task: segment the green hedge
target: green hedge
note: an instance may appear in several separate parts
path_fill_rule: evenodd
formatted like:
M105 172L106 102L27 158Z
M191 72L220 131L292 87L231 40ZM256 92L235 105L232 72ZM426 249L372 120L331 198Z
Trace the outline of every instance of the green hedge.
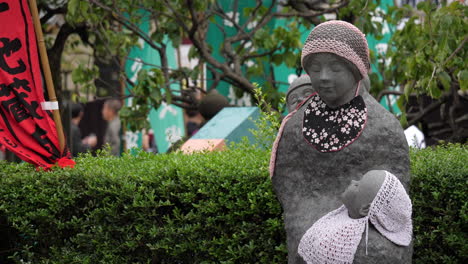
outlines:
M266 151L251 149L204 154L186 155L179 154L157 155L141 153L135 157L128 155L121 158L107 157L87 157L79 158L75 169L57 170L50 173L39 173L26 164L14 165L0 164L0 214L8 218L9 226L15 229L18 236L10 239L10 248L18 248L14 259L42 263L242 263L285 263L285 249L280 207L275 199L268 176L268 155Z
M177 153L156 155L141 153L135 156L127 155L121 158L105 156L95 157L85 156L78 159L75 169L55 170L49 173L37 172L29 164L14 164L0 163L0 263L254 263L286 263L285 237L281 215L281 209L273 193L268 174L269 151L250 148L203 154L185 155ZM466 234L466 184L468 151L466 147L452 145L431 150L413 151L411 155L413 179L412 195L414 204L415 248L414 263L462 263L467 259Z
M411 196L413 204L413 221L415 238L414 255L414 263L418 264L433 263L468 263L468 146L450 145L445 147L412 151L411 156L411 172L412 176L411 187Z

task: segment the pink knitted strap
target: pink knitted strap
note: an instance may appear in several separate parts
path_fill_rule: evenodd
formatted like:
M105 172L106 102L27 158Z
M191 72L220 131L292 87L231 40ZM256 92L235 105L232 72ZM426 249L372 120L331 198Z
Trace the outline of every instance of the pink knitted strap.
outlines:
M358 96L359 92L362 79L360 80L359 81L356 89L355 96L355 97Z
M368 255L368 235L369 223L369 219L367 219L366 224L365 230L366 234L365 237L366 251L366 255Z
M276 160L276 153L279 142L283 132L285 126L288 120L296 113L298 108L296 108L293 112L289 113L283 120L280 127L276 138L273 144L270 161L269 168L270 175L270 179L271 179L274 173L274 169Z

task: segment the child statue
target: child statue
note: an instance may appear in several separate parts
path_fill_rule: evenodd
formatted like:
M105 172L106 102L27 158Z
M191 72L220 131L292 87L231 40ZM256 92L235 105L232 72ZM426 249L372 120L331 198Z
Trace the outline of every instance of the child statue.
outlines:
M411 201L400 181L393 175L387 171L375 170L365 174L360 181L352 181L342 196L343 205L337 209L325 215L312 225L303 236L299 244L298 252L308 264L338 264L353 263L355 254L364 232L365 240L366 256L368 244L372 245L373 241L367 241L369 220L382 236L399 246L408 246L412 238L412 222L411 218L412 210ZM385 263L399 263L400 256L387 255L381 256L376 256L380 259L384 258L389 260ZM373 246L370 251L374 251Z
M325 214L339 207L341 203L337 197L351 180L372 170L385 170L393 173L408 191L409 181L409 162L407 141L398 120L378 103L363 86L370 69L368 45L364 34L352 24L342 21L329 21L316 26L310 33L303 47L301 59L303 67L310 79L311 85L316 92L311 95L284 118L273 147L270 162L270 175L275 193L282 206L287 239L288 255L288 264L304 263L297 251L300 240L309 227ZM374 245L378 245L379 251L403 256L399 263L411 263L412 246L399 247L381 236L374 228L369 228L369 238L375 238ZM359 248L355 258L355 263L383 263L378 261L359 262Z
M298 105L310 96L314 91L314 90L311 84L310 77L307 75L302 75L295 79L290 85L287 91L286 96L286 105L289 113L290 112L294 111Z

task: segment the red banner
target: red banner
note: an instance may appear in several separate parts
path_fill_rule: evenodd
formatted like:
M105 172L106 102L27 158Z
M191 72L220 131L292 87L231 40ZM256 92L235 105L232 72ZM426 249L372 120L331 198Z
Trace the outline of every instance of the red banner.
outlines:
M59 150L59 144L55 124L52 119L50 111L43 110L42 106L44 102L43 87L37 49L34 27L29 9L26 0L0 0L0 135L0 143L25 161L33 164L37 167L48 168L58 162L61 166L74 161L67 159L68 152L64 156Z

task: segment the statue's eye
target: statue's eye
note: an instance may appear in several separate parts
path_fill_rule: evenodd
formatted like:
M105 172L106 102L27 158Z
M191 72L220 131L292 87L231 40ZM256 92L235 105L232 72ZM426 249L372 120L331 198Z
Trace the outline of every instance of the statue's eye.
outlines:
M303 93L303 96L307 96L313 93L313 89L305 89Z
M294 95L290 97L289 96L288 103L289 101L289 105L293 105L297 103L298 99L299 98L295 95Z
M310 68L312 72L320 72L320 66L316 65L312 65Z
M342 71L343 68L342 65L341 65L337 63L331 65L331 70L334 72L338 72Z

